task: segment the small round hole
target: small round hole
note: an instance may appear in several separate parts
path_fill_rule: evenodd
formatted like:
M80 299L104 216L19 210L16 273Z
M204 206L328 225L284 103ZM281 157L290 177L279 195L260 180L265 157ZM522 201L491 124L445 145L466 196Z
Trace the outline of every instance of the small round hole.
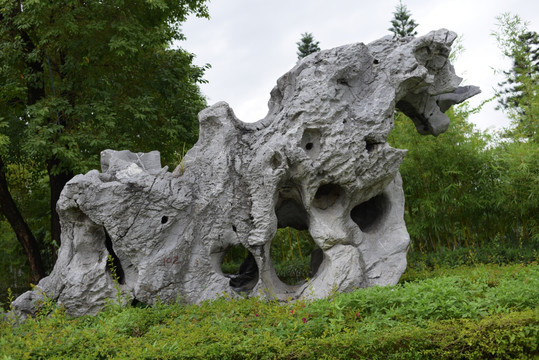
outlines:
M313 143L310 142L306 144L305 147L306 150L311 150L313 147Z
M380 63L381 62L377 59L374 59L373 64L375 64L375 65Z
M161 223L164 224L168 222L168 216L163 216L161 220Z

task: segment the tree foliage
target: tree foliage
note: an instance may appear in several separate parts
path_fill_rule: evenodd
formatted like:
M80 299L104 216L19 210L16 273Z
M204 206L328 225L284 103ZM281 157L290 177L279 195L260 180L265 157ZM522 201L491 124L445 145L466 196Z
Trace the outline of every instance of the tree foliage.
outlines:
M302 37L299 42L296 43L298 47L297 55L299 60L315 52L320 51L319 41L315 41L312 33L306 33L301 34Z
M390 136L392 146L409 150L400 169L402 175L406 201L405 216L407 227L417 249L435 249L443 246L451 248L469 245L479 240L475 235L489 221L490 195L493 183L492 165L486 147L488 139L485 134L477 131L467 120L467 112L465 108L448 110L452 121L449 130L437 137L419 135L410 119L399 112L395 118L395 127Z
M493 242L510 242L514 244L521 242L534 242L539 244L539 223L536 215L539 211L539 148L536 143L510 142L500 142L486 132L479 131L467 120L472 111L464 104L450 109L447 113L452 121L449 130L436 138L418 135L411 120L399 112L396 117L394 129L389 140L393 146L409 150L400 168L406 200L405 219L413 244L413 250L425 251L442 248L472 247Z
M396 6L396 10L393 12L394 18L390 21L392 26L388 30L394 34L394 37L399 38L418 35L416 30L414 29L419 25L411 18L411 14L408 10L406 6L402 2L402 0L400 0L398 5Z
M539 118L539 36L537 32L528 30L527 24L518 16L505 13L497 18L497 31L493 33L504 56L510 58L513 63L511 70L503 72L506 78L503 82L499 84L501 88L498 92L500 108L507 112L513 123L513 127L508 135L516 138L527 139L538 142Z
M395 128L390 135L390 141L394 147L409 149L401 167L406 202L405 218L413 243L413 250L429 250L443 248L454 249L460 247L473 248L480 245L509 243L520 246L524 244L539 244L539 148L537 140L537 74L538 59L535 33L528 31L518 17L505 14L498 18L499 30L495 35L504 54L515 61L511 71L506 72L505 89L500 92L500 103L513 120L512 127L503 133L501 138L496 134L479 131L468 121L469 115L482 109L469 109L466 104L452 107L447 113L451 121L450 129L436 138L418 136L411 121L402 114L396 114Z
M16 208L1 207L2 215L18 211L27 224L32 217L51 217L49 242L60 243L59 226L55 208L60 191L73 174L97 167L100 151L107 148L141 151L160 150L165 164L172 164L183 145L195 143L197 135L197 113L206 105L198 87L205 69L192 64L194 55L184 50L170 48L172 41L184 39L179 26L191 14L208 17L204 0L162 0L60 1L56 2L0 0L0 84L0 164L0 170L7 182L3 188L10 190L8 194L2 193L2 205L8 204L8 196L15 200ZM49 184L51 205L30 210L19 197L35 201L31 187L44 182ZM27 186L17 183L11 171L23 167Z

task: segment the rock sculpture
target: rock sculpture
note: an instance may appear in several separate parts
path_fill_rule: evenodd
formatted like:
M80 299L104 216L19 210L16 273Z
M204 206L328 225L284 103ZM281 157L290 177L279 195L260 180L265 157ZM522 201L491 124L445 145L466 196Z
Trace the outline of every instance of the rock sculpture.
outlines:
M57 206L62 226L62 243L54 270L31 291L20 296L12 305L20 313L32 313L43 294L63 304L71 315L93 314L102 308L107 298L115 298L115 286L106 260L110 254L115 260L121 289L131 300L151 304L157 300L194 303L226 293L277 298L283 300L304 297L325 297L333 291L349 291L361 287L395 284L405 269L409 238L403 219L404 198L398 169L406 151L388 146L386 139L392 127L395 107L409 115L420 133L437 135L447 129L449 122L443 111L479 92L477 87L461 87L448 58L455 33L442 29L417 38L397 39L386 37L367 45L357 43L315 53L305 58L278 80L271 94L268 116L255 123L241 123L226 103L220 102L200 112L200 138L173 173L161 167L158 151L145 154L106 150L101 155L102 173L96 170L74 177L65 187ZM308 230L319 248L313 256L313 277L307 282L293 286L282 283L277 276L269 256L270 243L277 229L286 226ZM220 268L227 247L242 244L250 253L237 277L224 276Z

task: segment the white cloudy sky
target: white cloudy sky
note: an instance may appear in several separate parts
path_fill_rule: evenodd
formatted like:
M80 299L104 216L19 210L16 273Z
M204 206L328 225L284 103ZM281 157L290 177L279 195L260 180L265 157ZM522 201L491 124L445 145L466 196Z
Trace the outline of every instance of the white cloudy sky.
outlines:
M182 27L187 39L179 45L196 55L195 64L209 63L212 67L204 76L210 83L202 85L202 91L207 97L210 105L219 101L226 101L231 105L238 118L249 123L262 118L266 115L270 91L279 77L295 65L297 58L297 43L304 32L311 32L324 49L356 42L367 43L390 34L388 30L398 0L263 0L212 0L209 4L211 20L190 18ZM454 31L462 37L462 44L465 49L454 64L457 74L464 78L463 84L480 86L483 92L470 100L472 107L493 96L493 88L502 79L495 75L493 69L509 69L511 63L501 55L494 38L490 35L496 28L496 16L506 12L516 14L528 22L530 30L539 31L539 0L403 0L418 25L418 35L422 35L434 29L446 28ZM472 115L471 120L481 129L505 127L509 124L504 114L494 110L495 103L491 102L478 114Z

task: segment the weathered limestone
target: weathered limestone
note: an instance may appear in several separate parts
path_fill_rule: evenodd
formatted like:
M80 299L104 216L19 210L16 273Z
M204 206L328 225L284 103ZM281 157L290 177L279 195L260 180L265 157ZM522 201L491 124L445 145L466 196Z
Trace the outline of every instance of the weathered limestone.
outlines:
M186 155L180 166L172 173L161 167L158 153L140 154L107 150L102 153L102 173L95 170L72 179L63 190L58 206L62 227L62 246L53 272L39 283L36 290L22 295L13 304L17 311L31 314L36 309L32 301L43 293L65 305L69 314L76 315L98 312L107 298L114 298L114 283L106 263L110 253L116 260L122 291L132 299L150 304L158 300L194 303L226 293L231 294L238 292L281 299L326 296L335 290L348 291L356 288L396 283L406 267L406 255L409 239L403 219L404 199L398 170L406 150L394 149L385 142L393 124L393 117L396 106L411 117L420 133L437 135L447 129L449 121L442 111L480 92L477 87L457 87L460 82L447 58L455 33L442 29L418 38L396 39L386 37L367 45L360 43L323 51L310 55L279 79L271 94L268 116L255 123L241 123L226 103L220 102L200 112L200 140ZM309 230L319 248L313 256L314 276L308 282L292 286L282 283L277 277L269 255L271 241L278 227L287 226ZM220 266L227 247L242 244L250 253L238 277L232 279L222 273Z

